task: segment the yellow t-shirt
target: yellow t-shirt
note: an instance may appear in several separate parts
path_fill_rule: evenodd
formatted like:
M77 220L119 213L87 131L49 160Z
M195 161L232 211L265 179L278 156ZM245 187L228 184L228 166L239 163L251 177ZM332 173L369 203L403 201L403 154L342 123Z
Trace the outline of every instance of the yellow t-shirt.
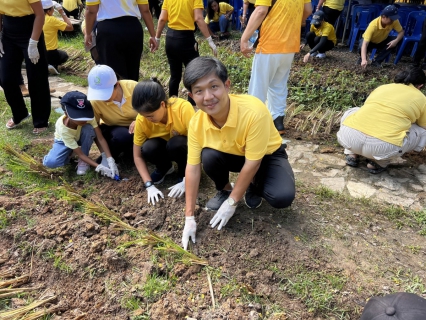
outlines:
M398 84L394 83L380 86L371 93L361 108L356 112L346 118L342 124L362 132L367 135L374 137L397 146L402 146L406 133L410 128L413 123L426 128L426 98L423 93L412 85Z
M224 126L220 129L213 124L208 114L202 111L198 111L194 116L190 123L188 138L188 164L195 165L201 163L201 153L204 148L211 148L225 153L242 156L249 160L260 160L266 155L272 154L282 145L282 139L274 125L271 115L268 109L258 98L248 95L234 95L230 94L230 108L227 120Z
M194 21L194 9L204 9L203 0L164 0L162 10L166 10L168 14L168 27L175 30L195 30Z
M139 114L136 119L134 134L134 144L141 147L147 139L154 138L161 138L167 141L174 136L180 135L187 136L188 134L189 123L195 112L193 106L186 100L179 98L169 98L167 102L168 102L167 110L168 114L167 124L158 123L154 123L148 120Z
M328 40L333 41L334 45L336 45L337 41L337 40L334 28L331 24L325 21L323 21L320 27L320 28L317 29L313 24L311 24L310 31L315 33L316 36L321 37L326 36Z
M326 0L322 5L330 8L336 10L342 11L344 7L345 0Z
M286 0L277 0L262 24L260 34L259 43L256 50L256 53L272 54L279 53L292 53L299 52L300 48L300 32L305 3L310 3L310 0L294 0L290 1ZM271 6L272 0L256 0L256 6Z
M234 8L230 5L229 4L224 2L220 2L219 5L219 12L215 12L213 19L210 20L207 14L204 21L208 24L211 22L217 22L219 21L219 17L225 14L226 14L226 12L234 10Z
M143 5L148 4L148 0L86 0L86 6L99 5L99 9L97 15L97 21L101 21L109 19L114 19L119 17L130 16L136 17L141 20L141 14L138 5Z
M379 17L370 22L370 23L363 35L363 39L366 41L374 43L379 43L385 40L393 29L399 33L404 29L402 27L398 19L394 21L393 20L392 24L385 27L382 27L381 21L381 17Z
M77 142L80 140L81 130L82 126L78 126L77 129L73 129L69 128L64 125L63 119L67 116L63 115L56 121L54 138L57 140L63 141L64 145L69 148L73 150L79 147ZM91 125L95 128L98 126L95 119L86 122Z
M120 80L119 83L123 91L123 96L122 101L120 106L113 102L110 102L94 100L90 101L92 105L95 116L96 121L100 124L105 124L109 126L121 126L128 127L135 120L137 116L137 112L133 109L132 104L132 94L137 82L132 80Z
M43 31L45 38L46 49L47 51L54 50L58 48L58 30L63 31L67 28L67 23L56 18L56 17L47 15L46 13L45 17L45 21L43 27Z
M256 2L256 0L244 0L244 3L248 3L255 4Z
M33 14L34 13L30 5L30 4L38 2L40 2L40 0L1 0L0 10L0 14L13 17L21 17Z
M80 6L82 5L82 4L81 0L63 0L62 7L68 11L72 11L76 9Z

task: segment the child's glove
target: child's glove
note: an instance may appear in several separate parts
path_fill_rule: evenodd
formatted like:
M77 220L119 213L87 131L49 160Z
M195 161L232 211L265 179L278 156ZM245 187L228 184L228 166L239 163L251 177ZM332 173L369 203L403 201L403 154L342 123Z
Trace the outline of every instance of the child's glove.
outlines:
M101 164L96 167L95 171L100 173L101 175L106 176L112 179L114 179L114 172L108 167L104 166Z
M114 158L110 157L107 158L108 166L113 172L113 174L119 176L119 171L115 162Z

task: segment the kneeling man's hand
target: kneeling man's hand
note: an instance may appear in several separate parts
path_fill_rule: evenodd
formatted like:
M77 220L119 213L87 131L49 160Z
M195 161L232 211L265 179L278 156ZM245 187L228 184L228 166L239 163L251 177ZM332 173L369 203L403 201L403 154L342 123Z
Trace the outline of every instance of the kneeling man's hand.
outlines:
M219 230L221 230L223 226L225 226L229 220L233 215L236 209L236 206L233 206L229 205L228 201L224 201L219 209L210 222L212 228L213 228L220 222L218 229Z
M196 237L196 224L194 216L188 216L190 217L186 217L184 229L182 237L182 243L184 250L187 250L190 236L194 244L196 240L195 235Z

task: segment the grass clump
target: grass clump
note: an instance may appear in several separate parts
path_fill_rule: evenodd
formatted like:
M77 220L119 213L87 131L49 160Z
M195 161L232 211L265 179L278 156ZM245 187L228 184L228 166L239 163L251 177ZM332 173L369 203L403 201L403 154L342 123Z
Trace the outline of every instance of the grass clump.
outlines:
M142 290L143 295L148 301L152 302L158 300L159 297L170 289L171 285L170 281L169 280L154 273L149 275L148 275L146 283L143 285Z

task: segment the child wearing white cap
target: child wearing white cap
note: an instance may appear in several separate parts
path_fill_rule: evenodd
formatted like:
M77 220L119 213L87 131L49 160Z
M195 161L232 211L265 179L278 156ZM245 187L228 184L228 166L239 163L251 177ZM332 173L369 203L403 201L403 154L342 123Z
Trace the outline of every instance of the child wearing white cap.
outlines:
M70 157L73 152L79 157L77 169L77 175L85 175L91 165L96 168L96 172L98 172L113 179L120 174L114 160L111 156L108 146L96 122L91 104L83 93L76 91L66 93L61 100L61 104L65 114L59 118L56 123L55 138L52 148L43 160L43 165L50 168L54 168L66 165L70 162ZM98 164L88 156L90 149L95 138L100 151L105 153L107 158L107 164Z
M97 65L90 70L88 77L88 99L91 103L94 111L95 118L106 140L111 151L112 156L116 159L122 152L125 159L132 159L133 138L134 122L138 113L132 107L132 95L137 82L132 80L118 80L114 70L108 66L104 65Z

